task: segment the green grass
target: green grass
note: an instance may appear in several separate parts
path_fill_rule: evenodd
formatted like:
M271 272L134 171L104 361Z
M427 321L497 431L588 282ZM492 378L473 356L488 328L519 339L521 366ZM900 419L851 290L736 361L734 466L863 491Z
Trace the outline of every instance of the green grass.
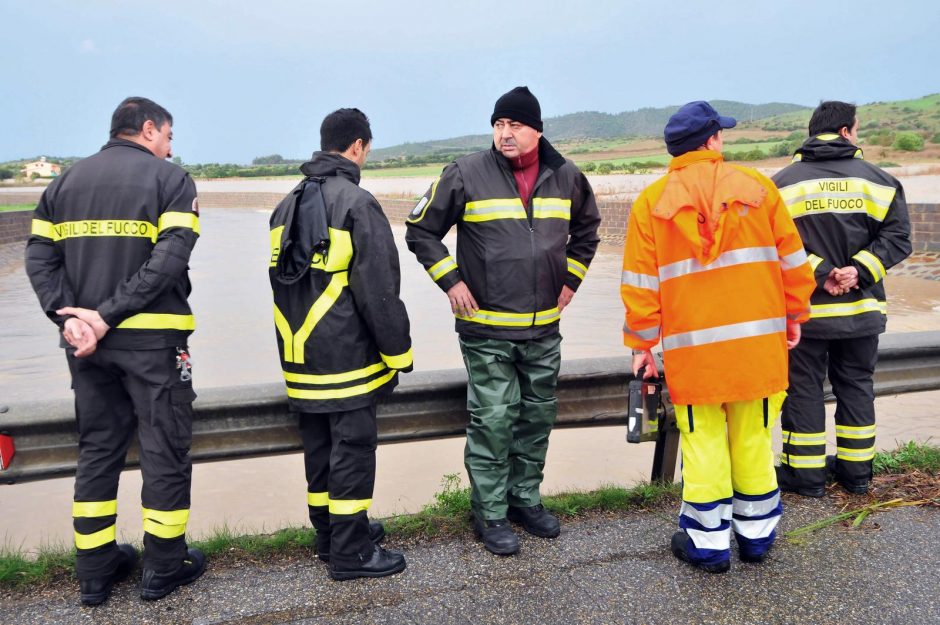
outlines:
M15 205L0 205L0 213L5 212L11 212L32 210L35 209L35 204L19 204Z
M876 453L873 463L873 470L875 474L894 474L911 472L916 470L932 475L940 475L940 446L931 445L929 440L921 443L911 441L898 446L894 451Z
M447 163L436 164L410 167L402 167L378 169L365 169L361 172L363 177L373 177L377 178L388 177L435 177L440 175Z

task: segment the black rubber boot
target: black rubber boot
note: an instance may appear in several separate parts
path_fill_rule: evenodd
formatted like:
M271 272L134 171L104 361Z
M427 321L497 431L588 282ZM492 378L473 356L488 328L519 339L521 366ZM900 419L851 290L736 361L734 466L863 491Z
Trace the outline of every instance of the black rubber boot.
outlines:
M506 519L492 520L482 520L474 515L473 520L475 535L481 540L488 551L498 555L511 555L517 553L519 549L519 539Z
M709 573L718 574L727 572L730 568L730 559L716 564L703 564L692 561L688 555L687 547L691 539L686 533L680 530L673 535L671 541L671 549L674 556L684 562L688 563Z
M796 493L802 496L812 498L822 498L826 494L824 486L808 487L793 483L789 475L782 465L775 466L778 488L783 492L789 492Z
M406 567L406 561L404 555L396 551L387 550L375 544L374 549L370 559L352 567L341 566L334 563L330 563L330 575L333 580L344 581L362 577L375 578L389 576L403 571Z
M509 521L522 524L524 530L529 533L542 538L556 538L560 533L560 524L557 518L544 508L543 504L539 504L531 507L517 507L509 506L507 516Z
M330 538L329 534L323 533L317 533L317 557L324 562L330 562ZM369 521L369 537L374 545L378 545L385 537L385 532L384 527L380 522L374 521Z
M121 557L115 571L109 576L84 580L80 580L80 598L83 605L94 606L104 603L109 597L114 585L127 577L133 570L137 561L137 551L129 544L119 544L117 548Z
M196 580L204 573L206 564L205 557L201 551L194 548L190 548L186 559L182 561L179 568L171 573L158 573L151 569L145 569L143 573L140 594L141 598L147 600L154 600L164 597L180 586L189 584Z

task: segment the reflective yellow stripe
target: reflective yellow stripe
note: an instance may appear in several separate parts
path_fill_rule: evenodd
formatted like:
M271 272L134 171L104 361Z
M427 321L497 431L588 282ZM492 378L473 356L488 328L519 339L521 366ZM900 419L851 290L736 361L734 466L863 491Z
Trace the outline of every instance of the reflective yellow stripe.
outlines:
M853 257L868 269L873 278L876 283L883 279L886 274L886 270L879 258L872 253L866 250L862 250L853 256Z
M57 241L70 238L85 237L137 237L150 239L153 243L157 240L158 228L150 222L134 220L81 220L51 224L51 238ZM40 233L43 237L48 235Z
M828 213L865 213L879 221L883 221L895 196L896 188L878 184L862 178L829 178L803 181L780 189L780 193L791 215L795 219L811 214Z
M814 254L809 254L807 259L811 266L814 272L817 268L822 262L824 259Z
M185 534L186 524L176 525L168 525L162 524L150 519L144 519L143 524L143 531L155 536L166 539L176 538Z
M854 449L842 447L837 447L837 458L846 461L865 462L873 459L875 454L875 450L874 446L862 449Z
M363 368L336 374L303 374L284 371L283 374L286 381L295 383L315 385L320 385L337 384L367 377L375 373L387 369L385 362L380 362Z
M99 531L89 534L81 534L77 532L74 533L75 544L78 549L93 549L114 541L116 540L116 525L111 525Z
M283 314L274 303L274 316L276 328L282 338L284 355L285 362L293 362L293 335L289 323Z
M371 499L357 500L339 500L329 499L329 511L331 514L344 515L351 515L363 511L368 510L372 501Z
M887 311L886 303L869 298L850 303L840 304L811 305L811 318L824 318L856 315L871 312L879 312L886 315Z
M307 492L307 502L308 506L317 507L323 507L329 504L328 492Z
M116 328L125 329L163 329L187 331L195 330L195 320L193 315L141 313L130 317L119 324Z
M397 369L403 369L413 365L413 354L411 348L406 352L399 355L391 356L381 353L380 354L382 359L390 368Z
M275 325L282 338L284 346L284 361L300 364L305 363L304 345L317 324L335 303L339 297L344 287L348 286L348 272L343 271L338 273L334 273L328 285L310 308L303 324L296 334L292 333L289 323L275 304L274 309Z
M583 264L572 258L568 257L567 260L567 268L570 273L574 274L578 278L583 280L587 270L587 266Z
M463 222L480 222L501 219L528 219L520 198L506 198L504 199L495 199L467 202L464 209Z
M423 197L419 201L408 217L406 221L414 223L419 221L423 218L428 206L433 202L437 187L440 181L440 176L431 184L430 193L427 198Z
M326 258L318 253L314 254L310 267L331 273L347 270L351 261L353 254L353 249L350 232L333 228L329 228L330 243Z
M533 325L545 325L556 322L560 317L560 313L557 307L550 309L533 313L516 313L492 311L480 309L471 317L455 314L455 317L464 321L496 326L519 327L527 327Z
M826 444L825 432L815 433L800 433L783 430L781 433L784 444L797 445L815 445Z
M31 234L33 235L40 236L51 239L55 239L55 235L52 223L44 220L33 219L31 225Z
M190 509L184 509L165 511L152 509L142 508L142 514L144 519L149 519L167 525L185 525L188 521L190 513Z
M200 234L199 219L195 213L188 213L171 211L161 214L158 220L158 231L161 232L170 228L187 228L193 230L196 234Z
M339 399L364 394L376 389L382 386L394 377L397 372L396 370L390 370L387 374L363 384L337 389L311 390L287 387L287 393L289 397L300 399L312 399L316 400L329 399Z
M270 238L271 256L269 266L273 267L276 266L279 255L282 235L285 226L281 225L270 230Z
M822 141L829 141L836 140L841 136L834 133L822 133L824 134L817 135L816 138Z
M81 502L77 501L73 502L72 517L90 518L108 516L117 514L117 500L108 500L110 501L88 502Z
M782 454L780 457L782 464L798 468L825 468L826 464L825 455L815 455L809 456L786 454Z
M862 439L874 437L876 433L876 426L874 425L858 426L836 426L836 434L838 437L852 439Z
M448 256L430 267L427 272L435 282L451 271L457 269L457 264L452 256Z
M571 200L560 198L549 198L537 197L532 199L533 213L533 218L537 219L560 218L558 219L570 220L570 214Z

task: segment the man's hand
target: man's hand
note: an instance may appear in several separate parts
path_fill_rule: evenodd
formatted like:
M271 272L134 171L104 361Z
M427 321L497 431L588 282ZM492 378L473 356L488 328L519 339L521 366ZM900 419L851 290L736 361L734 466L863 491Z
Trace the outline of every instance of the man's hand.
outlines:
M448 288L447 294L454 314L467 317L473 317L479 308L469 289L466 285L464 281L460 281L449 289Z
M830 273L825 282L823 287L826 292L835 297L842 295L848 291L848 289L843 289L838 280L838 275L839 269L835 267Z
M562 289L558 299L558 306L559 312L563 311L570 303L573 298L575 293L572 289L565 285Z
M787 322L786 329L786 342L788 350L792 350L799 343L801 336L801 324L793 322Z
M633 356L632 368L634 376L638 375L640 368L645 366L645 369L643 379L658 378L659 376L655 360L650 350L646 350L641 353Z
M76 317L72 317L67 319L64 325L63 336L68 344L76 348L75 357L80 358L88 356L95 352L97 345L97 340L93 328L86 322Z
M856 267L852 266L848 266L846 267L834 269L831 275L838 283L841 288L846 292L853 288L858 288L858 271Z
M70 315L78 318L83 321L91 327L94 333L95 338L100 341L103 338L110 328L103 320L97 311L89 309L77 307L65 307L56 311L57 315Z

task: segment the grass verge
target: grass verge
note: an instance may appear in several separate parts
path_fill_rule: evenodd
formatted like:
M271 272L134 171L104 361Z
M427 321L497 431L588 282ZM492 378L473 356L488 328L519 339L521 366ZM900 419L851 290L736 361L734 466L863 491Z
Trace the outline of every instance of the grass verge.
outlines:
M0 205L0 213L7 212L12 212L32 210L35 209L35 204L18 204L14 205Z

